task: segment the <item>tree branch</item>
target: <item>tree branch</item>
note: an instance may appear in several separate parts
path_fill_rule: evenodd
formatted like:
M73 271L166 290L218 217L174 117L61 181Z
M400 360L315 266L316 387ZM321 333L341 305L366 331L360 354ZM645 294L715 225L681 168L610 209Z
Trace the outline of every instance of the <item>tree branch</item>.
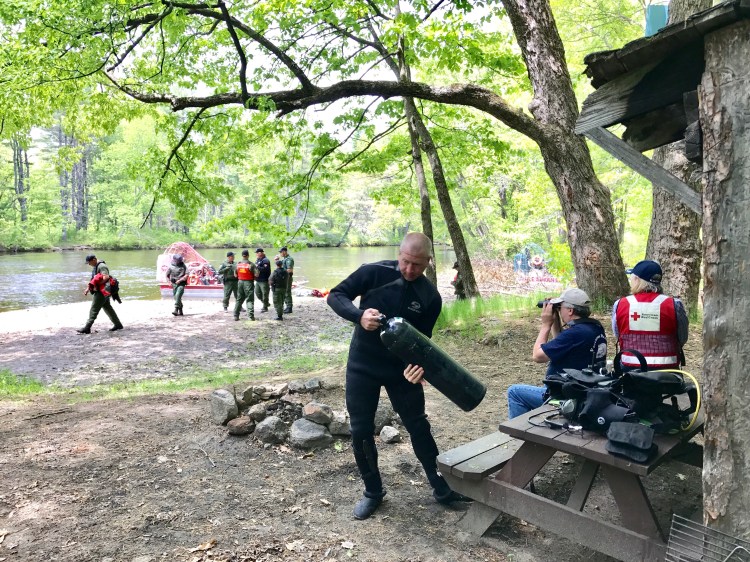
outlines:
M143 32L128 46L123 54L117 57L113 65L107 68L108 73L112 71L119 66L132 51L145 37L156 25L172 12L172 7L168 6L165 10L151 21Z
M232 23L232 19L229 14L224 1L220 0L219 3L226 24L234 45L240 59L240 65L239 78L243 101L243 105L248 96L247 83L246 79L247 59L236 32Z

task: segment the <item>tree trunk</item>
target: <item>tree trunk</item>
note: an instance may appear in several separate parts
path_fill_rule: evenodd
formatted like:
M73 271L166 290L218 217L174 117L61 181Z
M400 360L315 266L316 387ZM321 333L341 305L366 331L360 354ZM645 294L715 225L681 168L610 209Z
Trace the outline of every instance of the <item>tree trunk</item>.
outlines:
M584 140L572 132L579 112L566 64L563 45L558 33L548 0L506 0L504 4L525 61L534 92L533 100L528 108L543 128L543 134L535 140L540 148L547 172L556 188L567 225L567 234L578 286L585 290L592 299L610 302L629 291L615 229L609 190L599 182L594 172L588 148Z
M665 293L680 297L685 303L689 311L697 309L702 251L699 236L701 217L677 200L674 196L658 185L653 184L653 212L645 258L656 260L661 264L664 275L663 286ZM696 190L700 190L701 172L699 166L687 160L684 153L684 140L654 150L653 160Z
M28 156L26 151L14 136L11 140L11 146L13 154L14 178L14 189L19 209L20 221L24 227L28 217L27 210L27 199L26 195L29 187L28 172L29 168L28 163Z
M646 254L646 258L658 261L662 266L664 277L663 285L665 292L682 298L689 312L697 309L700 278L701 255L700 238L701 217L679 202L677 198L660 186L653 184L653 200L652 217ZM698 191L700 190L700 166L692 163L684 157L684 140L655 149L652 159L683 181ZM669 24L686 20L691 14L711 7L712 0L671 0L669 8Z
M431 215L431 204L424 169L418 134L415 128L410 114L417 115L416 107L412 98L404 98L405 108L405 112L408 122L408 127L412 151L412 158L420 196L420 211L423 233L434 243L434 236ZM437 277L435 265L432 262L425 272L428 279L437 287Z
M68 227L71 220L70 205L70 180L68 171L61 168L59 175L60 194L62 221L61 226L61 241L66 243L68 236ZM67 138L62 129L62 125L58 124L57 136L58 138L58 150L66 146L67 142Z
M750 461L750 438L747 409L750 398L750 371L747 367L746 353L750 346L750 332L747 320L750 315L750 283L746 280L750 242L750 223L746 204L750 197L750 166L746 157L750 149L748 77L750 73L750 21L744 20L707 35L705 39L705 69L699 90L704 162L703 168L704 310L703 344L704 348L703 390L706 419L703 478L704 518L708 525L727 534L750 540L750 488L747 483Z

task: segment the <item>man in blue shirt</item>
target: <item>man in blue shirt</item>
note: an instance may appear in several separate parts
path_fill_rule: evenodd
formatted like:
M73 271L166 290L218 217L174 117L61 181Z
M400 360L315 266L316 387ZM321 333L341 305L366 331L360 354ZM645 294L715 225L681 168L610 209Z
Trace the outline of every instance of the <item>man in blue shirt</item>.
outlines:
M589 318L591 312L589 296L582 290L574 288L565 290L560 297L544 302L541 315L542 325L534 345L532 356L533 361L539 363L549 362L547 375L567 368L580 370L588 367L594 363L603 363L606 359L606 339L603 326L596 320ZM507 393L508 397L509 418L513 418L543 405L546 388L519 384L510 386ZM550 334L553 339L549 341Z

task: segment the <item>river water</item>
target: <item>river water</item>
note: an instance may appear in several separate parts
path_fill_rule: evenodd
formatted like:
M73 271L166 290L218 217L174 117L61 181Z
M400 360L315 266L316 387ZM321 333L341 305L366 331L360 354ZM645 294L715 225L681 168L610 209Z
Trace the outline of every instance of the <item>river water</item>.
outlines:
M89 300L88 296L82 294L90 277L91 268L83 261L88 251L65 251L42 253L0 254L0 312ZM398 249L394 247L366 247L362 248L308 248L291 253L295 260L295 281L307 281L305 287L323 289L330 289L363 263L396 258ZM129 250L125 251L103 250L96 252L97 257L107 263L111 272L121 283L121 299L157 300L161 298L156 278L156 260L161 250ZM451 269L455 258L452 250L438 248L436 258L439 272ZM225 257L227 249L200 249L199 253L218 269ZM276 252L269 249L267 254L270 260ZM241 249L234 249L238 260ZM252 258L254 248L249 248Z

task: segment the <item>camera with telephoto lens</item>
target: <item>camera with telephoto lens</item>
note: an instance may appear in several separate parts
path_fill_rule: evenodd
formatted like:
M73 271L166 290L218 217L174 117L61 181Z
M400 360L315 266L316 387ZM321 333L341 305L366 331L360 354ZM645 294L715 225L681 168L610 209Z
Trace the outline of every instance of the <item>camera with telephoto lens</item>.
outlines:
M550 300L550 299L539 300L536 306L539 308L543 308L544 304ZM561 303L553 303L553 310L559 309L561 307Z

